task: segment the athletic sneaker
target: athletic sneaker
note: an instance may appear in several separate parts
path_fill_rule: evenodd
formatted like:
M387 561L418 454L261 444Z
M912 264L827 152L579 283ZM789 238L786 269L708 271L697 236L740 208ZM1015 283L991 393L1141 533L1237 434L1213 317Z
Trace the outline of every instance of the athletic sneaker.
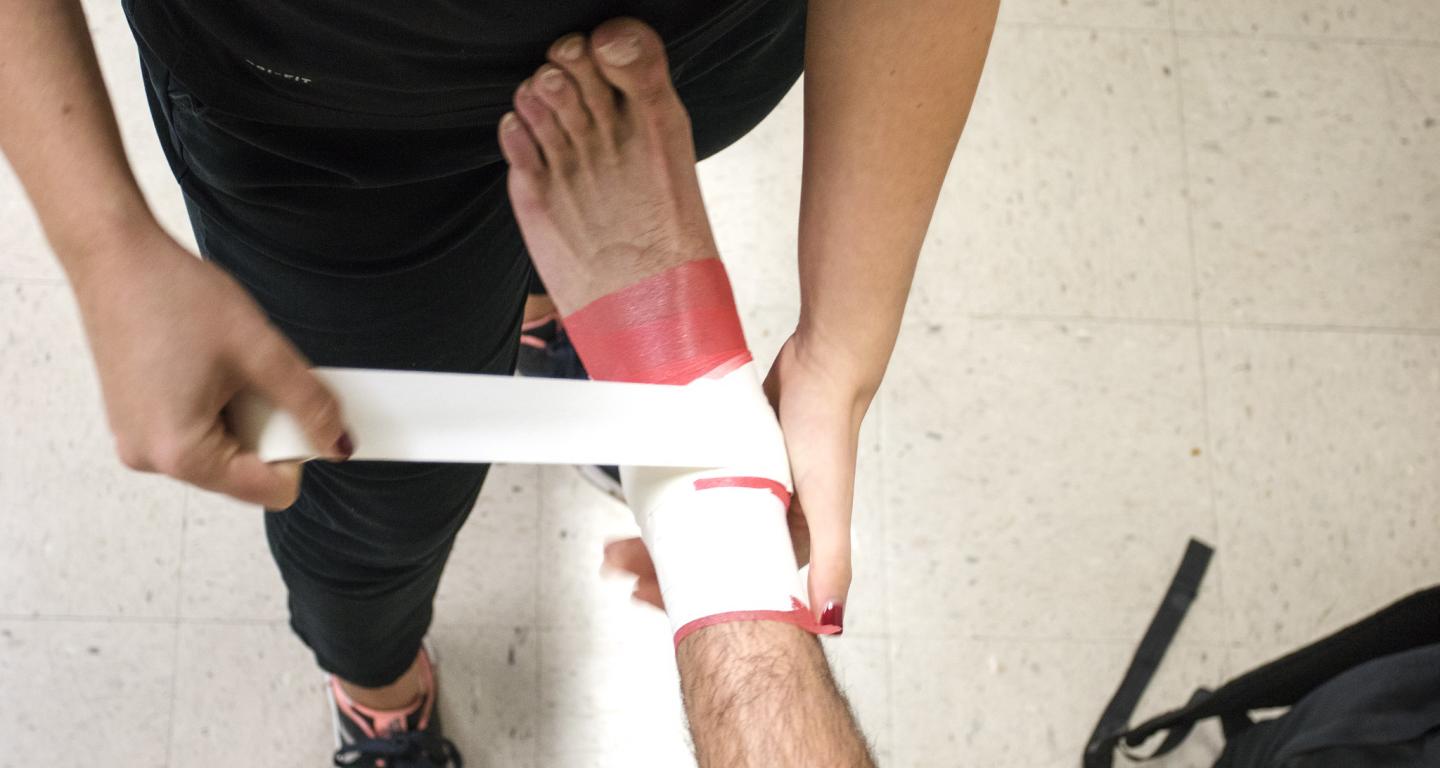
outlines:
M551 313L522 325L517 369L517 373L524 376L542 378L585 379L589 377L564 328L558 313ZM581 474L590 483L619 501L624 502L618 467L612 466L591 465L578 467Z
M333 758L334 765L346 768L463 768L463 761L453 743L443 737L436 701L436 683L429 650L423 647L420 653L420 668L427 693L422 700L403 710L382 711L363 706L350 699L333 676L327 677L327 690L332 710L337 750Z

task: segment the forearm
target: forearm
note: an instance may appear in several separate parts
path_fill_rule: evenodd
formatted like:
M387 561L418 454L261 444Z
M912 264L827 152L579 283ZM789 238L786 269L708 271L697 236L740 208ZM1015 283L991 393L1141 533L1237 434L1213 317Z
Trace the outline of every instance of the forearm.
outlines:
M0 146L29 195L52 246L73 282L94 270L90 257L118 236L154 223L128 166L81 7L77 0L14 0L0 9L0 36L7 48L0 67Z
M898 5L880 0L812 0L809 6L806 51L804 155L799 240L801 299L800 339L822 347L827 355L841 355L862 394L877 387L893 348L921 245L952 155L972 103L994 25L998 0L919 0Z
M875 765L845 698L836 687L816 637L790 624L759 621L719 624L698 631L681 642L677 655L684 701L700 768L819 766L846 768Z

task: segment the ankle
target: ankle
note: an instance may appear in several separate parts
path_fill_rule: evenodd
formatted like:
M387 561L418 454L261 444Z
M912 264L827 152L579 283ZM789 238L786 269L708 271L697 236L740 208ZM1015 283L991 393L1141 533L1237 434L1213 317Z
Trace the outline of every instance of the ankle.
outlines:
M424 690L401 690L389 688L365 688L337 678L339 686L346 696L354 703L371 710L388 712L410 709L423 701L425 694Z
M429 691L423 673L421 657L417 656L416 660L406 672L397 680L387 685L379 687L366 687L355 684L337 676L336 680L343 693L353 702L369 709L384 711L393 711L407 709L423 701Z
M525 303L523 319L527 323L547 316L554 313L557 309L554 303L546 294L529 294Z

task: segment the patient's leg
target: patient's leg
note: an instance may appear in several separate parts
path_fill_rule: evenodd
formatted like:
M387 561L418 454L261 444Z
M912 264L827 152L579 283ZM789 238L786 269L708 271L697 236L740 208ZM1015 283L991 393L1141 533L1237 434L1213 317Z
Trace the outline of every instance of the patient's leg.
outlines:
M739 324L728 280L718 259L700 195L688 119L670 83L660 40L639 22L619 21L602 26L589 40L575 35L557 42L548 63L518 89L515 100L517 116L502 121L500 140L510 164L509 186L515 211L532 257L565 321L572 340L593 379L714 387L732 401L735 428L752 437L755 453L742 465L700 471L649 467L622 468L626 493L657 569L661 590L679 642L689 633L716 622L768 619L792 623L814 632L833 632L816 624L805 604L785 516L791 488L783 437L761 389Z

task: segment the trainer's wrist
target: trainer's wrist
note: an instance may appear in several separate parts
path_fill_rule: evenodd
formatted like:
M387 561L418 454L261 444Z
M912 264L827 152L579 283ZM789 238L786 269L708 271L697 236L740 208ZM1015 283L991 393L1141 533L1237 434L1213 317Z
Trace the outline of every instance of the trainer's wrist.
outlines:
M76 284L91 281L97 276L112 272L117 265L128 267L130 261L138 261L142 254L154 249L157 238L168 236L143 201L138 198L128 201L116 201L112 204L98 207L82 216L73 216L46 228L51 245L67 275Z
M886 360L872 362L864 358L852 344L801 324L782 348L770 372L771 379L781 375L787 380L802 379L806 397L814 408L834 413L850 413L857 424L869 407L884 376ZM766 382L768 387L777 382ZM781 390L789 388L782 383Z
M100 293L112 291L119 285L163 268L168 259L191 258L146 211L143 217L99 227L69 241L63 253L57 246L57 253L82 309Z

